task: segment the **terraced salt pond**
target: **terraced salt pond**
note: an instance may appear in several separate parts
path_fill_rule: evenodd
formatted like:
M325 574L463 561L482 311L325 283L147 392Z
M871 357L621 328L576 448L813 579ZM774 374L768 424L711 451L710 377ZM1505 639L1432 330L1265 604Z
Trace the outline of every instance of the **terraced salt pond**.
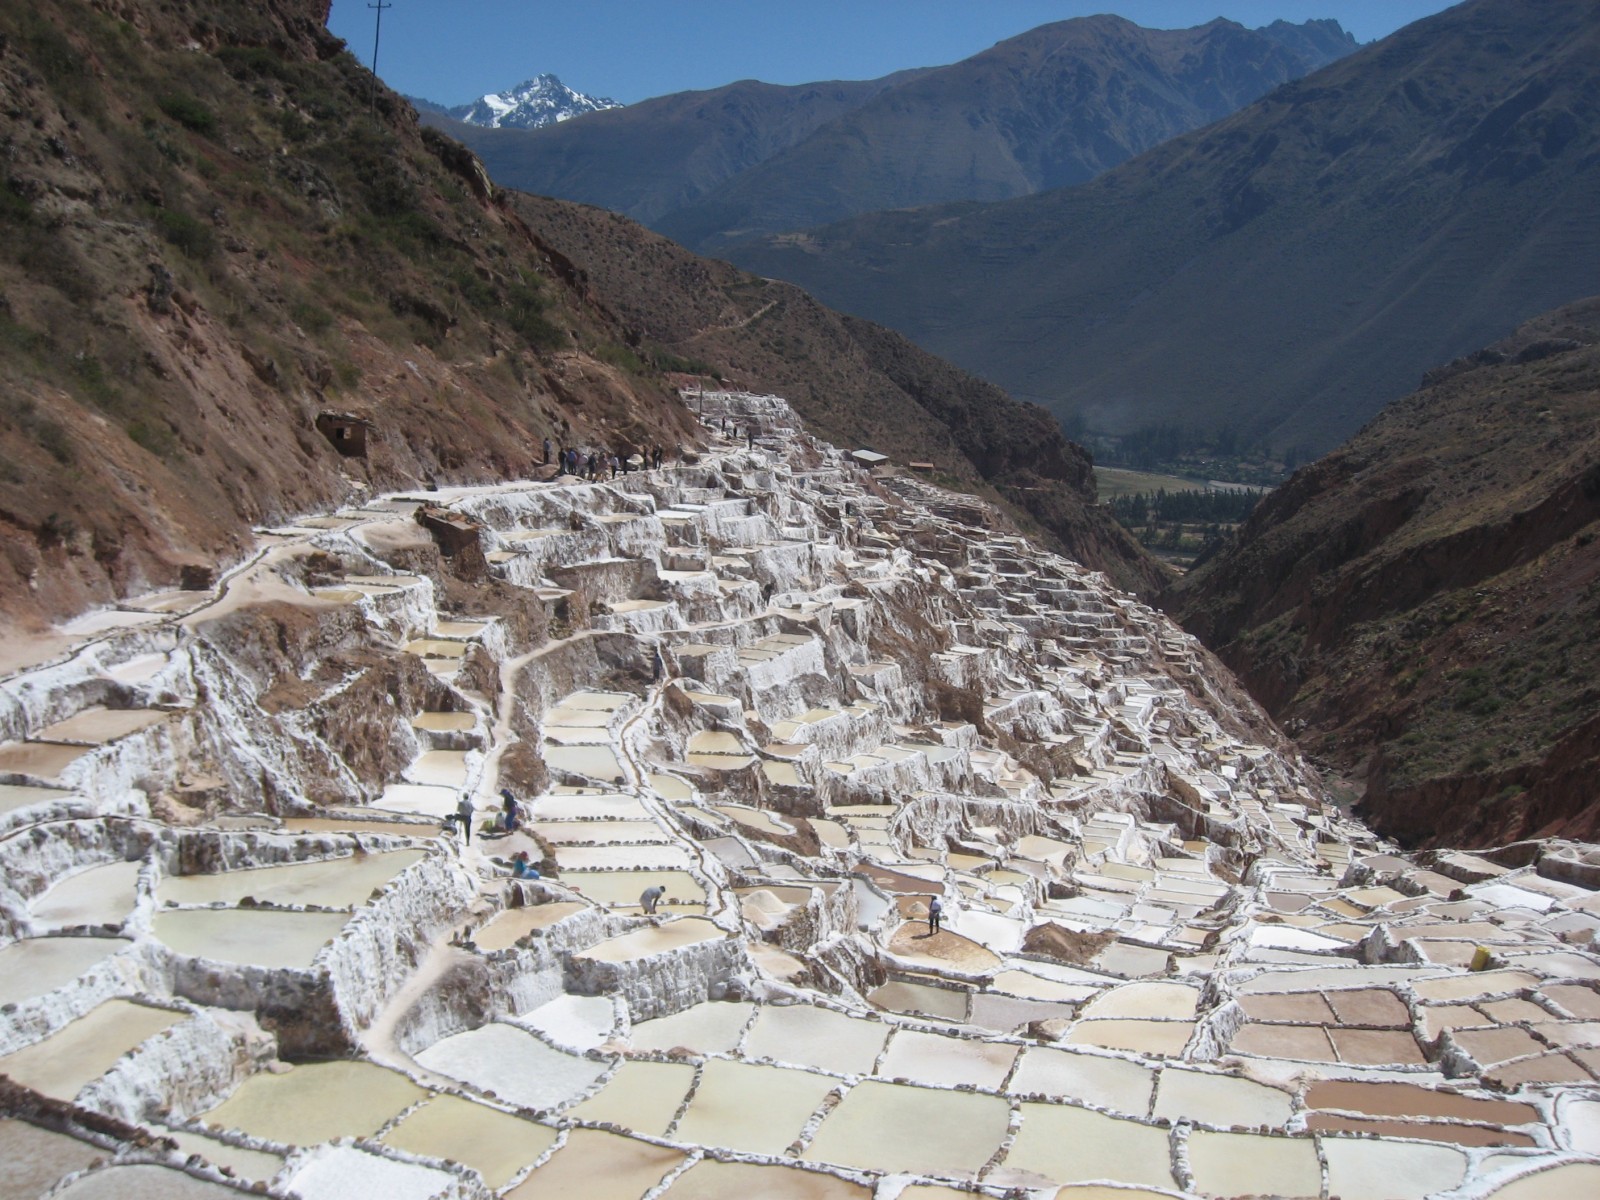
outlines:
M260 1073L248 1077L225 1101L200 1116L209 1125L224 1129L237 1129L278 1145L312 1145L342 1137L371 1137L398 1114L428 1096L427 1091L398 1072L361 1061L304 1063L280 1074Z
M426 856L426 850L409 849L375 853L361 853L307 862L251 868L210 874L171 876L162 879L155 893L160 904L201 905L221 902L234 905L247 898L279 905L315 905L348 909L366 903L373 891L387 885L394 877Z
M215 1164L303 1200L582 1196L586 1200L947 1200L981 1194L1060 1200L1291 1195L1320 1200L1546 1200L1600 1189L1600 850L1545 843L1412 860L1322 803L1316 780L1258 736L1186 636L1139 603L911 477L862 484L856 469L796 431L778 403L742 399L768 450L712 450L698 463L595 485L570 478L429 493L464 528L483 526L493 587L456 588L401 497L289 526L215 596L147 598L147 616L0 683L0 698L22 695L0 763L53 769L83 787L1 786L0 1071L95 1110L57 1133L0 1119L5 1183L52 1195L216 1194ZM526 804L526 828L465 843L440 825L467 793L487 819L507 786ZM264 602L292 607L305 639L261 640L282 619L216 621ZM305 702L270 723L236 699L282 682ZM508 863L519 850L557 869L513 880ZM872 527L839 538L846 502ZM927 903L942 896L945 931L928 935ZM647 920L638 901L654 885L667 901ZM207 703L185 709L184 690L203 678Z
M148 1039L188 1018L184 1012L113 999L105 1002L50 1036L0 1059L0 1073L47 1096L64 1101L71 1101L83 1088L109 1070L120 1058Z
M183 909L156 913L153 924L153 936L177 953L217 961L273 969L308 970L319 951L340 932L350 918L344 913L296 912L238 909Z
M94 937L41 937L21 940L0 948L0 1005L16 1003L47 994L78 978L93 967L133 944L127 939Z

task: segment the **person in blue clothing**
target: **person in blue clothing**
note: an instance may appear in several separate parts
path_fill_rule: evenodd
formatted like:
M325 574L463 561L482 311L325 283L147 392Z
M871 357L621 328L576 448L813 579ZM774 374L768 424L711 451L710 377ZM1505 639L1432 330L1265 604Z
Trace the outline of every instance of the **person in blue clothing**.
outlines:
M529 861L530 857L528 851L520 851L513 857L512 868L513 878L524 879L537 879L541 878L539 871Z
M521 821L520 807L514 796L508 788L503 788L500 793L504 801L502 823L506 833L514 833L520 825Z
M930 897L928 908L928 937L941 932L942 910L942 902L938 896Z

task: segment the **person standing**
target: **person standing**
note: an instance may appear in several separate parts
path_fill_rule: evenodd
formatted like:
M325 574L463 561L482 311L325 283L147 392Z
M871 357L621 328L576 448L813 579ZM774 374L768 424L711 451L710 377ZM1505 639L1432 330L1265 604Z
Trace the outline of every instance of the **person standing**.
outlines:
M470 845L474 807L473 801L470 793L464 793L459 801L457 809L457 815L461 828L463 840L463 845Z
M928 921L929 931L928 936L933 936L941 931L942 913L942 901L938 896L932 896L928 906Z
M551 460L552 446L550 439L544 436L542 443L543 459L543 465L549 465Z

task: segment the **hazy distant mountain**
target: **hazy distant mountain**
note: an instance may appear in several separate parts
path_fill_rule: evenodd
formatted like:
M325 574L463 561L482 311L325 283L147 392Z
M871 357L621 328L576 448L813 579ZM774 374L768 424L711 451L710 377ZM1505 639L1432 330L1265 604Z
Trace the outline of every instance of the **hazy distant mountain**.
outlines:
M568 88L556 75L545 73L500 93L487 94L468 104L448 107L426 99L407 97L420 112L448 117L468 125L489 129L509 129L530 130L555 126L577 116L625 107L615 100L588 96Z
M904 72L873 81L820 83L787 87L746 80L708 91L675 93L536 131L488 130L447 120L448 112L425 115L424 120L473 148L499 183L524 191L600 205L648 223L715 190L730 178L803 139L825 122L853 109L917 73Z
M1600 829L1600 795L1594 783L1600 762L1600 586L1600 316L1597 298L1533 321L1507 340L1429 374L1422 390L1392 405L1350 442L1297 474L1262 503L1231 546L1177 583L1164 602L1202 637L1312 753L1366 784L1362 813L1379 831L1409 842L1497 845L1533 835L1593 838Z
M925 73L818 129L804 141L743 173L714 195L653 222L662 232L700 250L713 250L727 237L808 227L870 211L960 200L999 200L1083 182L1158 143L1226 116L1278 86L1356 49L1356 42L1334 22L1318 22L1288 40L1220 19L1194 29L1154 30L1108 15L1057 22L1030 31L956 64Z
M1223 116L1278 85L1351 51L1357 43L1332 20L1253 31L1223 20L1193 30L1147 30L1115 17L1095 17L1043 26L951 66L902 73L866 83L824 83L786 89L747 81L710 92L680 93L526 135L448 127L479 154L497 179L519 189L592 203L631 215L688 244L709 245L728 231L779 231L882 208L959 199L999 199L1083 180L1165 139Z
M1592 0L1473 0L1403 29L1203 130L1184 135L1084 185L1006 202L873 214L805 234L769 238L722 252L751 270L799 283L830 305L880 321L1022 396L1111 432L1162 422L1236 430L1280 444L1328 448L1411 387L1426 368L1480 346L1526 317L1594 292L1600 264L1600 9Z

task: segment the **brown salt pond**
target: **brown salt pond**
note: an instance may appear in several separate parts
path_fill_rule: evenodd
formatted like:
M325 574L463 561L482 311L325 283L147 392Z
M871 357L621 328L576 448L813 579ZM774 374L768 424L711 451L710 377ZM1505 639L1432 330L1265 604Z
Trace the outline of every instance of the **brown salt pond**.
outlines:
M406 1115L398 1125L385 1132L380 1141L409 1153L457 1161L479 1172L490 1189L499 1189L548 1150L556 1140L558 1131L456 1096L436 1095Z
M0 774L25 776L47 782L56 782L67 769L92 750L88 747L47 743L27 742L0 745Z
M33 902L30 908L36 930L62 929L82 925L120 926L135 905L135 887L142 863L135 861L108 863L82 870L61 880Z
M1080 1021L1069 1033L1066 1040L1072 1045L1124 1050L1154 1057L1174 1057L1181 1055L1194 1031L1194 1022L1123 1019Z
M361 853L319 860L198 875L171 876L163 879L156 889L157 902L198 905L219 902L237 904L246 897L281 905L317 905L350 909L366 903L374 891L426 856L426 850L406 849L373 854Z
M490 951L508 949L530 933L548 928L565 918L591 907L581 902L556 902L501 911L487 924L474 933L473 940L480 950Z
M575 1128L569 1132L563 1145L524 1181L505 1195L504 1200L637 1200L685 1161L684 1153L605 1131Z
M869 1080L854 1087L826 1118L804 1154L805 1159L871 1170L925 1172L939 1174L976 1172L995 1154L1006 1134L1010 1113L1005 1101L978 1093L931 1089Z
M148 728L167 719L170 714L160 710L119 710L97 708L84 710L73 716L39 730L34 736L39 741L89 746L102 745Z
M93 937L37 937L14 942L0 949L0 1005L16 1003L48 994L77 978L108 957L132 944L126 939Z
M115 999L106 1001L45 1039L0 1059L0 1071L19 1083L53 1098L69 1102L87 1085L111 1069L122 1056L159 1033L189 1018L187 1013Z
M928 936L926 925L918 922L906 922L897 928L887 949L898 958L914 965L937 969L951 969L971 974L993 971L1003 965L1000 957L978 943L947 930Z
M153 922L153 936L177 953L205 959L273 969L308 970L319 951L349 922L348 913L295 912L243 909L182 909L157 912Z
M277 1144L310 1146L337 1138L371 1136L401 1112L428 1096L427 1091L399 1073L361 1060L302 1064L280 1074L262 1072L248 1077L224 1102L200 1116L209 1125L235 1129Z

